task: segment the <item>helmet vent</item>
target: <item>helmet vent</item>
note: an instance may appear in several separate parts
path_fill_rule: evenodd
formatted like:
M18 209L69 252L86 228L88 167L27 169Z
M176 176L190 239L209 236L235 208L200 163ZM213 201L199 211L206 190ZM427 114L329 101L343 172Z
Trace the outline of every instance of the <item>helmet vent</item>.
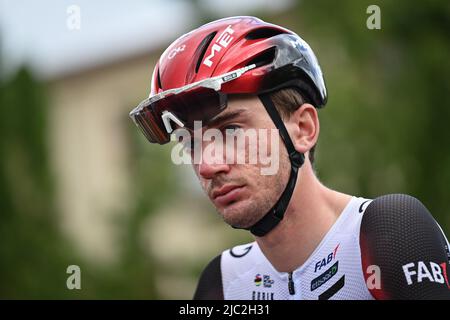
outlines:
M198 73L201 63L208 47L211 42L217 33L217 31L214 31L205 37L197 48L194 57L198 57L197 63L195 69L195 73Z
M270 28L260 28L255 30L248 33L245 37L248 40L253 40L265 38L269 38L280 34L287 33L283 31L278 29Z
M157 79L158 87L162 89L160 74L160 71L158 66L157 75Z
M257 68L258 67L269 64L273 62L275 58L276 48L274 47L270 47L255 57L254 57L249 61L248 61L246 65L250 65L255 64Z

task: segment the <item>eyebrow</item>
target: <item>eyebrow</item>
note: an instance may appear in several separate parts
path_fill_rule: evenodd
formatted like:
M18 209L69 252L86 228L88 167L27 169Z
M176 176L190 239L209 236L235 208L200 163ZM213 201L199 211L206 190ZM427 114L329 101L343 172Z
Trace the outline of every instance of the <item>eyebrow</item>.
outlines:
M239 116L248 111L249 110L243 109L236 109L238 110L231 111L227 113L218 115L209 121L207 124L208 127L212 127L216 126L221 123L224 122L231 120L238 117Z

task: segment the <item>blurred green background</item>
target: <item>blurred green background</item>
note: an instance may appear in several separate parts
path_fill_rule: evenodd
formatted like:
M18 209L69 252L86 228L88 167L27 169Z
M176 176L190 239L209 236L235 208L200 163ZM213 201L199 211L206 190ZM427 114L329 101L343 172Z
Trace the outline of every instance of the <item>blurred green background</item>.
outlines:
M7 55L1 58L0 116L0 298L115 299L166 299L191 298L200 272L210 259L226 248L252 239L246 232L231 229L223 223L196 184L189 167L174 167L170 160L170 147L148 145L128 117L128 111L148 94L151 72L157 57L176 36L170 37L158 40L158 44L93 63L81 64L59 73L39 73L32 67L10 68ZM316 159L317 175L326 185L346 193L370 198L389 193L406 193L421 199L446 232L450 234L450 102L450 6L448 1L304 1L284 1L282 6L269 6L266 1L255 1L253 6L239 7L238 1L207 6L205 1L184 1L189 19L177 33L181 34L208 21L230 15L253 15L296 31L312 46L322 66L329 93L328 105L320 112L321 130ZM108 13L91 10L88 4L80 4L81 12L90 22L78 32L93 32L90 27L103 22ZM381 30L368 30L366 8L374 3L381 8ZM81 290L68 290L66 285L68 265L78 265L81 269ZM163 11L159 30L170 29L174 10ZM74 35L65 30L66 4L61 7L61 29L70 37ZM126 47L127 43L115 41L109 44L108 51ZM24 33L33 25L23 25Z

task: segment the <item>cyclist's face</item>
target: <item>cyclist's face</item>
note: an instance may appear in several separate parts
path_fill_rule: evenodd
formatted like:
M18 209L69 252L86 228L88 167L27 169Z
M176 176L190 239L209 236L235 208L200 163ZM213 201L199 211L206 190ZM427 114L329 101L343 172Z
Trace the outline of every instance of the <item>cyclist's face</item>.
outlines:
M202 158L199 163L193 165L202 187L223 218L228 224L239 227L249 227L258 221L275 203L283 191L288 179L290 168L286 150L273 123L261 102L257 97L241 96L231 98L226 109L214 119L218 120L212 122L199 133L203 137L200 151ZM214 133L214 139L206 138L209 131Z

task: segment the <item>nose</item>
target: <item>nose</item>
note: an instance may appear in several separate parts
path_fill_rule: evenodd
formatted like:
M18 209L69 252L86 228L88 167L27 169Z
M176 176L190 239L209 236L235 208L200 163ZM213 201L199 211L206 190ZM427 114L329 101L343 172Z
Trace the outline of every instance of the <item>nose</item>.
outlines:
M215 152L210 152L207 147L203 146L202 151L202 156L201 160L198 165L198 173L202 178L207 179L212 179L216 175L223 173L228 173L230 170L230 165L225 162L225 157L212 154ZM219 149L215 148L216 152Z

